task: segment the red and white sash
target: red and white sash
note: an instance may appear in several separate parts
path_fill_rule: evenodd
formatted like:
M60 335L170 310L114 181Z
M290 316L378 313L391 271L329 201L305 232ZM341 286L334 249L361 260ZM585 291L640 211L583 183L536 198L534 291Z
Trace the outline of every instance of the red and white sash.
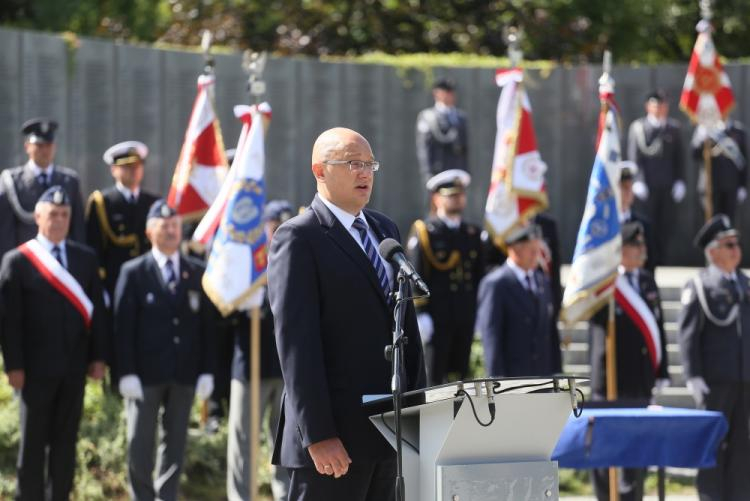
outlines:
M17 248L24 255L48 282L54 288L59 292L76 308L83 318L86 328L90 327L93 311L93 304L78 282L36 239L31 239Z
M660 333L656 319L653 313L646 303L623 275L619 275L616 280L615 285L615 298L616 302L634 323L642 334L649 353L654 371L656 372L661 362L662 350Z

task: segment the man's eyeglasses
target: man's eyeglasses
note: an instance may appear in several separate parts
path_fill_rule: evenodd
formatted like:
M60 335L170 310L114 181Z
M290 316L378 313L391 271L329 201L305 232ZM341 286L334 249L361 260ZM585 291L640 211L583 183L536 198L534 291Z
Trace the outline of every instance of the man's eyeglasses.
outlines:
M717 246L729 249L739 248L740 244L736 241L732 241L728 242L721 243Z
M378 161L347 160L346 160L326 160L321 163L329 165L342 165L347 164L351 172L365 172L363 171L375 172L379 170L380 164Z

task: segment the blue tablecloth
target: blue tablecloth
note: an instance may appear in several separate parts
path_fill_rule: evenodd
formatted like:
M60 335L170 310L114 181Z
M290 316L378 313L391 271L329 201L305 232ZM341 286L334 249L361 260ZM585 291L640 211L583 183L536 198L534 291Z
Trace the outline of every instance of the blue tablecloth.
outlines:
M714 466L717 448L728 428L726 420L720 412L676 408L646 409L599 408L595 409L585 409L580 418L570 417L553 452L552 459L558 461L560 467L583 469L614 466L629 467L665 466L697 468Z

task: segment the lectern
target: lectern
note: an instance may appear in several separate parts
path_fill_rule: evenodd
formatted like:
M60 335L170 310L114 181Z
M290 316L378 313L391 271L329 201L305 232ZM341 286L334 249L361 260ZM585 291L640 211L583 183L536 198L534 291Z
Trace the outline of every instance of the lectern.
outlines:
M586 379L569 376L543 378L498 378L474 380L448 384L403 394L401 430L406 499L410 501L440 501L555 500L559 498L557 463L549 459L571 412L579 412L577 383ZM395 449L394 418L391 395L363 395L363 403L369 412L371 421Z

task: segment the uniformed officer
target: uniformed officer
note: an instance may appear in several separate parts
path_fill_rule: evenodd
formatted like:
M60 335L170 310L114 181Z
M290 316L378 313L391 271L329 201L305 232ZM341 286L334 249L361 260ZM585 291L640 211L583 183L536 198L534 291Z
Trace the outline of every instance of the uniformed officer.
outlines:
M646 115L634 121L628 130L628 159L638 164L639 173L633 188L636 196L643 201L646 215L659 231L654 246L648 250L660 259L665 259L665 246L668 240L674 217L672 202L679 203L684 199L686 192L684 177L684 156L680 125L678 121L669 117L669 105L666 94L658 89L648 95L645 102Z
M190 414L194 395L205 400L213 390L214 350L213 329L216 311L202 290L201 281L204 269L201 264L179 252L181 237L181 218L161 198L152 205L147 216L146 232L152 246L151 251L129 261L122 266L114 297L115 360L120 370L119 390L126 402L129 488L132 500L176 500ZM154 446L157 424L161 427L158 470L154 480Z
M622 263L618 270L618 288L627 290L620 297L627 298L627 308L619 299L615 306L616 372L618 400L627 401L637 406L649 405L653 391L660 391L669 384L666 342L659 291L653 275L643 267L647 255L644 229L638 221L622 224ZM591 369L592 400L606 400L606 333L609 309L605 306L589 322ZM646 469L625 468L618 478L621 501L641 500L643 496L643 485ZM593 470L593 478L597 499L604 501L609 500L609 488L608 469Z
M729 119L725 124L708 134L711 158L712 186L712 214L725 214L733 221L736 215L737 205L743 203L747 197L747 167L746 133L743 125L734 119ZM698 190L703 199L704 209L706 202L706 180L703 156L704 142L707 136L705 127L699 125L695 130L691 143L693 157L700 167L700 172L698 182Z
M429 299L421 299L416 302L420 331L423 342L427 375L429 385L441 384L447 381L450 373L455 373L461 380L467 375L476 310L476 293L483 271L480 235L481 231L478 227L463 220L463 215L466 205L466 189L471 179L469 174L461 170L453 169L434 175L426 184L436 210L435 214L423 221L418 219L412 227L407 245L409 258L419 274L426 282L431 292Z
M555 311L548 278L539 268L541 231L533 223L516 228L506 238L508 257L504 264L484 277L479 286L476 330L481 337L484 349L485 369L488 376L533 376L550 375L561 371L561 356L558 330L552 328Z
M633 186L638 172L638 168L634 161L623 161L619 163L620 175L620 180L619 184L621 196L620 224L638 222L643 228L644 237L646 245L643 251L647 254L645 264L642 266L652 274L654 274L657 260L655 256L655 244L651 222L648 218L633 208L634 197Z
M229 416L227 462L227 496L230 501L249 500L250 435L249 424L250 391L249 386L250 373L249 320L246 312L239 312L231 316L231 324L234 337L234 355L233 359ZM273 450L276 429L278 425L281 397L284 387L274 332L274 322L267 295L264 292L264 300L261 310L260 368L261 372L260 395L260 415L265 416L268 408L268 436ZM279 226L295 214L291 204L285 200L272 200L265 205L262 217L268 241ZM287 500L289 487L289 476L286 469L272 465L271 489L275 501Z
M432 91L435 102L434 106L421 111L418 116L416 126L416 150L421 172L425 182L434 175L446 170L455 169L469 171L468 155L467 119L464 112L455 106L456 101L455 86L453 82L447 79L438 79L434 85Z
M90 249L67 238L71 214L71 202L66 191L61 186L53 186L45 191L35 206L34 215L38 230L37 236L5 254L0 269L0 289L4 306L2 348L5 368L10 384L21 395L20 412L21 437L18 457L16 500L68 500L74 477L77 434L82 410L86 375L98 380L103 376L106 339L101 286L98 276L96 256Z
M25 138L24 147L29 159L24 165L7 169L0 174L0 256L9 250L34 237L37 233L34 215L35 205L42 193L52 186L60 186L66 191L71 207L70 229L67 238L84 243L84 233L83 212L79 178L76 172L68 168L55 165L54 161L56 146L54 141L58 123L48 118L35 118L24 122L21 131Z
M146 216L150 207L159 197L140 188L144 173L144 163L148 153L146 145L137 141L126 141L114 145L105 151L103 155L104 162L108 165L115 181L114 185L101 191L95 190L89 198L86 209L86 242L98 253L100 266L100 273L109 297L112 298L121 266L124 262L140 255L150 249L150 243L145 234Z
M729 430L717 454L717 465L713 468L701 469L697 476L697 487L702 500L735 500L746 499L750 490L750 476L746 470L750 460L750 286L746 275L738 269L742 255L737 232L726 215L719 214L705 224L695 237L695 245L704 250L708 265L683 288L681 300L682 306L678 321L679 329L678 335L685 377L698 407L723 412L729 424Z

